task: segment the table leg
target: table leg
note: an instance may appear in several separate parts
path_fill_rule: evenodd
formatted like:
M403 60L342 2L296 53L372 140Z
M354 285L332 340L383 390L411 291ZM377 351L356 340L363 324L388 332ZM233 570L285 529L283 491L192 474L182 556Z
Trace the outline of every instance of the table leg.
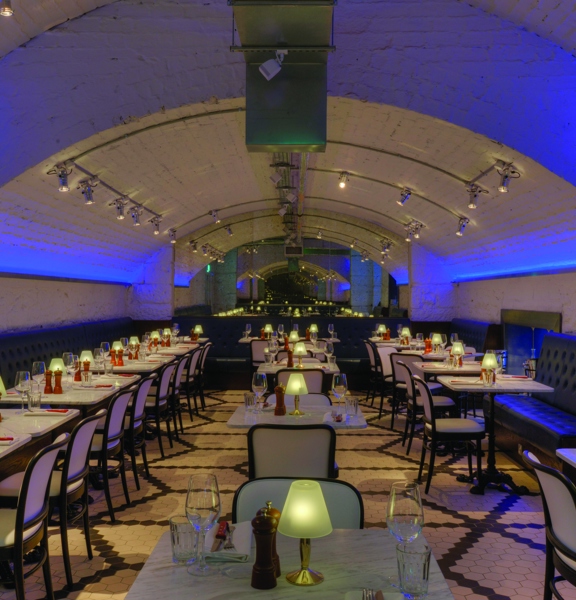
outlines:
M486 430L488 437L488 445L487 468L478 476L478 483L471 488L470 493L478 495L483 495L486 487L490 484L494 484L501 491L508 491L506 485L515 493L519 495L529 494L529 490L524 486L519 486L515 484L511 476L496 469L496 452L494 428L494 399L495 393L488 393L489 399L489 413L485 421ZM458 481L473 483L468 476L458 476Z

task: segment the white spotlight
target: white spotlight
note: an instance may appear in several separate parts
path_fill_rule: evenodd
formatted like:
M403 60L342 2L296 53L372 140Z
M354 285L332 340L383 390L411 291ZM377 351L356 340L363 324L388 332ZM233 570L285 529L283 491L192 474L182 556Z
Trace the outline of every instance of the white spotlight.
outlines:
M267 60L262 64L260 65L259 70L264 77L269 81L279 73L281 69L282 64L285 54L288 54L287 50L276 50L276 58Z
M2 0L1 4L0 5L0 16L4 16L6 17L11 16L13 15L13 11L11 3L11 0Z
M468 188L469 198L468 208L471 209L476 209L477 207L477 202L480 192L479 187L474 185Z
M274 185L276 185L280 182L282 178L282 174L279 172L277 171L271 175L270 178Z
M339 181L339 187L341 188L345 188L347 183L349 179L349 175L347 172L343 172L340 174Z
M460 218L459 223L459 228L456 232L456 236L462 237L464 233L464 230L466 226L469 222L469 218Z
M149 222L153 225L154 228L154 232L153 230L154 235L159 235L160 231L159 228L161 220L161 218L157 216L156 216L149 220Z
M352 239L354 240L349 244L350 248L355 248L353 247L357 244L357 240L356 239Z
M126 201L122 198L117 198L112 204L115 206L116 210L116 218L119 220L124 220L125 218L125 210Z
M176 244L176 230L171 228L168 231L170 242L172 244Z
M59 186L58 190L61 192L67 192L70 190L68 182L68 175L72 172L68 170L64 164L56 165L55 169L59 182Z
M95 203L93 195L93 191L94 185L91 181L85 180L80 183L77 189L81 189L81 192L84 197L86 205L90 205Z
M402 206L408 201L411 196L412 191L408 188L404 188L401 192L401 196L400 200L397 200L397 204L401 206Z
M197 253L198 251L197 242L195 241L191 241L190 243L191 249L193 253Z
M322 239L322 231L319 230L316 237L318 238L316 239Z
M226 226L226 231L229 236L233 236L233 233L230 226L228 226L227 228Z
M279 215L283 217L286 214L288 206L286 204L282 206L278 212L278 216Z
M220 223L221 221L216 210L212 210L210 213L213 219L216 224Z
M502 171L501 175L500 184L498 187L498 191L504 193L508 193L509 191L510 177L509 168L507 167Z
M140 221L140 217L142 213L142 210L138 207L134 207L130 210L130 214L133 220L133 226L139 226L141 225Z

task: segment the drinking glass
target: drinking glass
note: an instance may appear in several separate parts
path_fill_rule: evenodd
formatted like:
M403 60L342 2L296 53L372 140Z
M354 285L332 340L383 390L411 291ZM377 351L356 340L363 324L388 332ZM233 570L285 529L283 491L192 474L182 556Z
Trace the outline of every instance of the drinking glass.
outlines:
M293 331L294 331L298 333L299 329L299 327L297 323L293 324Z
M178 323L174 323L172 326L172 331L174 336L178 337L178 335L180 331L180 327Z
M333 375L332 386L332 391L334 395L338 401L338 414L340 414L340 401L345 395L347 391L347 380L346 375L342 373L338 373Z
M273 339L269 343L269 352L272 357L272 360L275 361L276 359L276 355L278 354L279 348L278 341Z
M206 564L204 547L206 532L212 528L219 518L221 511L220 495L216 476L207 472L190 476L186 501L186 516L199 534L198 546L200 554L199 561L187 569L190 574L198 576L210 576L219 571Z
M171 538L172 556L172 562L183 565L193 561L196 553L196 548L197 534L195 529L186 516L178 516L170 517L169 521Z
M317 346L317 342L318 334L317 332L311 332L310 334L310 338L312 342L314 348L318 347Z
M254 372L252 380L252 390L256 396L256 408L253 412L260 413L260 400L263 395L267 389L267 378L265 373Z
M277 327L278 334L283 338L284 332L284 326L283 324L279 324Z
M129 339L126 337L121 337L119 341L120 341L123 347L123 351L125 356L126 356L128 351Z
M429 571L431 551L430 547L426 545L414 544L398 544L396 548L397 555L399 582L399 587L404 596L408 600L420 600L426 598L428 591Z
M403 328L402 325L397 325L397 336L400 340L401 336L401 333Z
M249 337L251 333L252 328L250 323L247 323L245 327L245 331L247 332L248 336Z
M409 543L416 539L422 530L424 521L423 508L420 493L419 484L416 482L405 482L396 482L392 484L388 501L386 522L389 530L394 537L401 543Z
M445 334L441 334L441 338L442 342L441 343L442 353L444 353L447 343L447 337Z
M99 375L101 370L103 370L105 361L104 352L101 347L93 349L94 365Z
M106 342L102 342L100 346L104 353L104 357L105 359L110 357L110 343Z
M75 370L75 362L73 353L65 352L62 356L62 360L63 360L67 376L66 381L66 385L72 386L73 377L72 377Z
M28 394L31 388L31 379L30 372L26 371L19 371L16 373L15 384L15 390L19 393L21 401L21 410L16 413L18 414L23 414L26 412L24 404Z
M45 363L40 361L36 362L33 362L32 371L31 370L32 379L39 384L45 382Z
M459 341L459 337L457 333L451 333L450 336L450 341L451 345L453 345L455 341Z
M329 359L333 354L334 350L333 343L331 342L326 342L324 352L325 356Z
M334 325L333 324L329 324L328 327L328 331L330 335L331 339L333 337L334 327Z
M36 381L31 381L30 388L28 395L28 411L33 412L40 410L41 404L42 393L40 384Z

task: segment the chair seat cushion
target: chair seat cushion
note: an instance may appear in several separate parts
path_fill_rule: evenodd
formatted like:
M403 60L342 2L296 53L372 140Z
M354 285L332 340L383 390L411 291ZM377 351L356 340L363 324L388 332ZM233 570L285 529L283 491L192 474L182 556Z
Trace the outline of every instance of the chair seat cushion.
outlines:
M504 394L494 396L494 417L496 422L512 431L521 437L528 440L541 450L550 455L554 456L558 448L565 447L572 448L576 447L576 417L562 410L533 397L521 395L511 395ZM487 398L484 402L484 412L488 415L489 407Z
M454 407L455 405L454 401L450 398L445 396L434 396L433 398L434 408L445 408ZM424 405L423 400L421 396L417 396L416 400L417 406L421 407Z
M447 418L443 419L436 419L436 429L437 433L447 433L451 434L464 433L480 433L484 432L484 426L471 419L451 418ZM431 427L428 423L426 426L427 430L431 430Z
M124 431L129 430L130 426L130 416L126 416L124 420ZM142 424L143 418L139 418L141 419L135 419L134 424L134 429L138 428Z
M153 408L156 406L156 402L155 398L151 399L147 399L145 405L147 409ZM158 403L160 407L164 407L166 405L167 401L168 400L162 400Z
M91 452L98 452L102 450L103 438L102 434L96 432L93 438L91 449ZM120 444L120 440L117 439L108 443L107 447L110 451L110 449L114 448Z
M396 388L399 389L406 390L406 384L404 383L396 383Z
M432 393L435 391L443 388L442 384L441 384L437 382L428 381L427 383L428 387Z
M15 533L16 509L0 509L0 547L9 547L14 545L15 539ZM25 530L23 538L25 541L31 537L42 527L43 523L41 522L26 530Z
M24 476L24 471L13 474L0 482L0 496L7 497L18 497ZM49 492L50 497L57 497L60 492L61 479L62 471L53 471L51 480L50 493ZM70 493L81 487L83 482L80 480L71 485L68 486L67 492Z

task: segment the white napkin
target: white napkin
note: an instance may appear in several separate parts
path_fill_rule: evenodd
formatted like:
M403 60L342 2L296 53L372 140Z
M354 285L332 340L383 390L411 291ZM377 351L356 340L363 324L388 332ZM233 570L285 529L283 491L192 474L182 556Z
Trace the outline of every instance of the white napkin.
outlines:
M31 412L25 412L23 416L32 417L45 416L56 417L60 417L67 416L71 411L71 409L67 409L66 412L50 412L46 410L42 410Z
M250 558L252 542L252 526L250 521L234 524L235 529L233 535L233 540L234 548L228 550L223 548L216 552L210 552L218 527L216 523L207 533L205 540L205 546L206 560L216 562L247 562Z
M0 440L0 446L8 446L13 444L13 443L17 442L19 438L15 437L11 440Z

